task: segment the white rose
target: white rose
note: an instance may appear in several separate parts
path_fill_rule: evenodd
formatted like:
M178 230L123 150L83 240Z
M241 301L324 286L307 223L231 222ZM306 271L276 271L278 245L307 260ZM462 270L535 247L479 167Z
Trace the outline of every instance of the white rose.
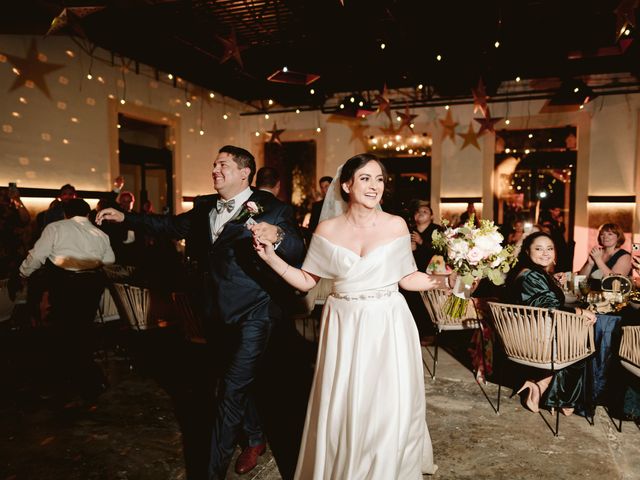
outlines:
M484 254L485 258L490 255L499 253L502 249L502 246L500 244L501 239L501 235L493 233L479 236L475 239L475 247L479 248Z

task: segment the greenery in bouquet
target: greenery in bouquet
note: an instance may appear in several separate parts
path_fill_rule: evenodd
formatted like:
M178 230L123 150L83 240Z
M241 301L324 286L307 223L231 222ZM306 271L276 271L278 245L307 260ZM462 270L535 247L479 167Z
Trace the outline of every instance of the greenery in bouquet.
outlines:
M461 282L470 291L471 284L483 278L487 278L495 285L503 284L507 273L517 260L513 246L502 247L503 237L491 220L481 220L479 228L475 226L473 216L464 224L454 228L448 225L448 221L443 220L444 231L434 231L432 236L433 246L443 254L447 263L458 275L457 282ZM454 293L445 306L447 313L456 318L460 318L465 314L468 300L463 293L454 287Z

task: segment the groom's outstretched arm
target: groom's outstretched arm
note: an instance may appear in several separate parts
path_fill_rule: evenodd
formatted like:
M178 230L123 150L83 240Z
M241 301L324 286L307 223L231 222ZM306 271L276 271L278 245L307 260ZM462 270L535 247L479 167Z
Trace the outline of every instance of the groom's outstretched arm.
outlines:
M141 228L150 233L162 235L177 239L185 238L189 232L191 228L195 212L199 207L198 200L196 200L196 204L192 210L178 215L169 215L124 213L112 208L104 209L97 213L96 222L99 226L103 221L120 223L123 222L128 226L135 228Z

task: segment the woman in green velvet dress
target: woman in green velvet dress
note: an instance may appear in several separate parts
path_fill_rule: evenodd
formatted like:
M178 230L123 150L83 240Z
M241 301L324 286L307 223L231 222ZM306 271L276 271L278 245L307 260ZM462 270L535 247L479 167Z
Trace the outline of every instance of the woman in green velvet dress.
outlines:
M543 232L535 232L524 239L516 267L511 271L507 279L508 302L522 305L569 311L587 316L594 323L596 319L594 312L564 306L564 294L552 272L556 259L556 253L554 243L550 235ZM551 408L558 406L565 415L570 415L584 397L583 363L579 362L555 372L547 372L540 378L528 379L517 393L527 391L526 406L536 413L540 407Z

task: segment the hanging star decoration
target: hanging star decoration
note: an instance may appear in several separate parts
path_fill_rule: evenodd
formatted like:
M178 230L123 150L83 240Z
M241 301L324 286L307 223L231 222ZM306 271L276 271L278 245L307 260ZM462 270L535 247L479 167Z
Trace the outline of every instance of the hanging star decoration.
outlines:
M379 95L376 95L376 100L378 103L378 114L385 112L391 122L391 112L390 108L391 106L390 102L388 98L388 90L385 84L382 91Z
M235 29L232 29L229 38L225 38L217 36L218 40L223 44L224 50L223 54L219 61L220 64L222 64L233 58L241 68L244 68L243 61L241 55L241 51L246 50L248 46L240 45L238 44Z
M481 136L484 132L488 132L495 133L495 125L502 120L502 117L491 117L489 109L487 107L487 113L485 118L475 118L472 119L480 124L480 128L478 132L477 131L477 136Z
M68 26L70 29L81 37L86 39L87 37L79 21L81 19L105 9L107 7L101 6L86 6L84 7L68 7L63 9L61 13L56 16L52 21L50 27L45 35L47 36L58 32Z
M23 58L4 53L7 59L13 66L18 73L16 78L9 90L10 92L28 84L30 82L46 95L51 100L51 95L45 80L44 76L65 66L60 64L46 63L39 60L37 45L35 39L32 39L27 53L27 57Z
M478 141L478 136L473 128L472 122L469 122L469 126L467 132L462 134L458 133L457 135L463 139L463 144L461 150L465 148L470 145L472 145L480 151L480 147Z
M447 110L447 114L444 120L438 119L442 127L442 139L450 138L455 144L455 136L456 134L455 129L459 122L455 122L453 119L451 110Z
M636 27L636 22L635 9L640 5L640 0L622 0L614 11L616 18L616 40L619 40L628 27Z
M487 102L488 98L484 84L482 78L480 78L477 87L472 89L472 92L474 100L474 109L473 111L475 115L479 110L486 118L488 109Z
M396 112L398 118L400 118L400 124L397 131L400 131L405 126L413 132L413 120L419 115L414 114L410 114L408 106L406 106L404 112Z
M267 133L271 135L270 136L269 143L275 143L279 145L282 145L282 140L281 142L280 135L286 130L284 129L278 129L275 121L272 128L272 130L268 130Z

